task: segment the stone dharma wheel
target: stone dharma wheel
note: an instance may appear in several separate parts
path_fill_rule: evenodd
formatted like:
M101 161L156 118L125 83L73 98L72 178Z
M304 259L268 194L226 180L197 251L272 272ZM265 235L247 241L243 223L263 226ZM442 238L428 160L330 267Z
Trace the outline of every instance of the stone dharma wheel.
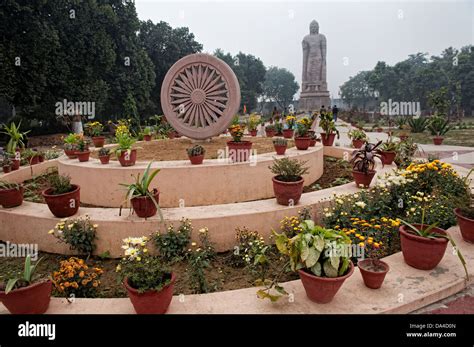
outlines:
M239 83L234 73L226 63L216 57L206 54L198 53L183 57L172 66L164 78L161 91L161 104L165 117L177 132L192 139L206 139L219 135L228 128L239 108L241 99Z

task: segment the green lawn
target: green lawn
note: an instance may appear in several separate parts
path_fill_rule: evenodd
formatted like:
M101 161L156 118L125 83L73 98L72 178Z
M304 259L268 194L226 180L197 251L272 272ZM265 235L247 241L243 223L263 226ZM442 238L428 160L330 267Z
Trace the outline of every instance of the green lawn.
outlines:
M471 129L452 130L447 133L444 137L445 138L443 144L452 145L474 147L474 128L469 128ZM423 133L411 133L410 135L413 140L418 143L425 144L432 144L432 136L427 130ZM398 136L401 130L394 130L394 136Z

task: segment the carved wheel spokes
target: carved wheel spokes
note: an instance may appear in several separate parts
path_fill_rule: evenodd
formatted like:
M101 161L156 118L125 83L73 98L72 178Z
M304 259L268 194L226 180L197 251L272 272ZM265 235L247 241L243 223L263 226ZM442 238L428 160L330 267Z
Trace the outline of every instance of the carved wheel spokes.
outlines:
M205 54L193 54L183 58L173 65L165 77L162 88L161 95L162 108L169 123L180 133L193 139L203 139L218 135L229 126L240 104L240 89L236 76L227 64L215 57Z
M224 114L228 101L228 95L227 84L219 72L211 66L204 64L195 64L185 68L174 78L174 83L171 87L172 91L170 95L171 99L171 103L174 107L173 110L180 121L188 126L192 126L197 128L209 126L218 121L220 117Z

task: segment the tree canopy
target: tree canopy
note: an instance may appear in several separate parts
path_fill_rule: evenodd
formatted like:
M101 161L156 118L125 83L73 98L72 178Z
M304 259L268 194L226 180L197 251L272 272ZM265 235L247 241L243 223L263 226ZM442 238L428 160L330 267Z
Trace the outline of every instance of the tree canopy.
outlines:
M392 66L380 60L371 71L364 71L351 78L340 87L341 96L350 107L364 108L369 100L373 100L378 95L379 100L410 101L420 102L422 109L432 112L436 111L433 100L442 96L448 100L447 114L458 114L462 111L470 114L474 108L474 51L473 46L467 46L458 50L451 47L444 50L441 55L428 58L427 54L419 53L411 55L406 59Z
M291 72L284 68L271 67L266 71L265 80L263 88L264 99L276 102L282 110L286 110L293 100L294 96L298 90L299 86L295 79L295 76Z

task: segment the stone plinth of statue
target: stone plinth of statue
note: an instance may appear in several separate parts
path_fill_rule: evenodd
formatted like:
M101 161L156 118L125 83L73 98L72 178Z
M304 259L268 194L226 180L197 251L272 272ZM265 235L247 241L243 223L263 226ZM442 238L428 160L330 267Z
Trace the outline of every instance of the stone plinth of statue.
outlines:
M302 42L303 54L302 89L298 106L298 110L307 112L315 111L319 111L322 105L328 110L330 107L330 98L327 85L326 72L326 39L324 35L319 33L319 23L313 20L310 25L310 33L304 37Z

